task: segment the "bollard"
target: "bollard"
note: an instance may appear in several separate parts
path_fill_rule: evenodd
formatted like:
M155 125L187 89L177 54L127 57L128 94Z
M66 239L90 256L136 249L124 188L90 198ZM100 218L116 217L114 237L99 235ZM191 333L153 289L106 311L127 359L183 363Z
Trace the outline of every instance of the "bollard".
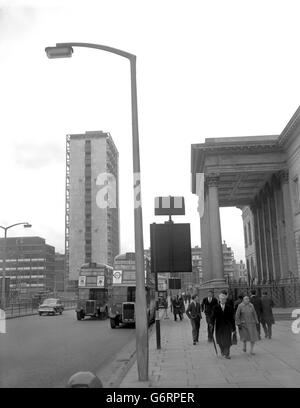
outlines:
M101 381L97 376L90 372L78 372L71 376L66 387L69 388L103 388L103 385Z

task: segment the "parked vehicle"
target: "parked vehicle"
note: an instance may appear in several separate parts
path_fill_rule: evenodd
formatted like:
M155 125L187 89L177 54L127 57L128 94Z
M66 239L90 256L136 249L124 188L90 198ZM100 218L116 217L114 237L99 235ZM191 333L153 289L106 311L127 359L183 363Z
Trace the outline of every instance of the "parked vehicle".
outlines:
M113 268L107 265L99 263L85 263L80 269L79 281L78 285L79 293L79 298L76 309L76 315L78 320L82 320L87 316L104 319L108 318L108 290L112 283L112 278Z
M113 283L109 290L109 311L110 325L113 330L116 326L130 324L135 325L136 312L135 308L136 292L136 281L135 258L135 253L126 253L115 256L113 279ZM145 283L147 307L148 323L154 322L155 318L155 286L153 278L150 271L149 259L145 257Z
M57 313L62 314L63 310L64 312L64 307L60 300L59 299L51 298L47 298L49 299L45 299L42 304L38 307L38 312L40 316L43 314L51 314L55 315Z

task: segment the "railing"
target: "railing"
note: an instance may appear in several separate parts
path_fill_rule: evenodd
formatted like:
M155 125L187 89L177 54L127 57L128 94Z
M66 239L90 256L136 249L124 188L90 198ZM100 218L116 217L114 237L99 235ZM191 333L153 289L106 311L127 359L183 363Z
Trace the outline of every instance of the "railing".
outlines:
M35 314L39 313L38 312L38 306L40 306L36 303L38 302L30 301L25 302L13 303L8 304L6 308L6 318L15 317L20 317ZM75 300L61 300L62 304L64 305L64 309L66 310L75 308L77 301Z
M282 280L261 284L256 284L248 285L244 283L229 282L229 288L232 295L235 299L240 293L246 294L250 294L251 289L255 289L260 297L265 290L275 303L275 307L283 307L281 308L300 306L300 282L299 278L288 278L286 279L280 279Z

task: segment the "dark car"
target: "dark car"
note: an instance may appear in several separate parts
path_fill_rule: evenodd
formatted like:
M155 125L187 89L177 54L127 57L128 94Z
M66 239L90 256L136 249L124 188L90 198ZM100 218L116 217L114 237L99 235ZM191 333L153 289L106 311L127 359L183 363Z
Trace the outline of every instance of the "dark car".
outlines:
M53 314L53 315L57 313L62 314L64 307L60 300L59 299L49 298L47 299L45 299L38 309L38 312L40 316L44 313L45 314Z

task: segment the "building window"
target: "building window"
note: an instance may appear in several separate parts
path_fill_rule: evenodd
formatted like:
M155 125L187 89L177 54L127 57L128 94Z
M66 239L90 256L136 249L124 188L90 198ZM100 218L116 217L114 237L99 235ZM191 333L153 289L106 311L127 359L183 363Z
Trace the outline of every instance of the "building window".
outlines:
M249 221L248 223L248 227L249 241L249 245L252 245L252 240L251 225Z

